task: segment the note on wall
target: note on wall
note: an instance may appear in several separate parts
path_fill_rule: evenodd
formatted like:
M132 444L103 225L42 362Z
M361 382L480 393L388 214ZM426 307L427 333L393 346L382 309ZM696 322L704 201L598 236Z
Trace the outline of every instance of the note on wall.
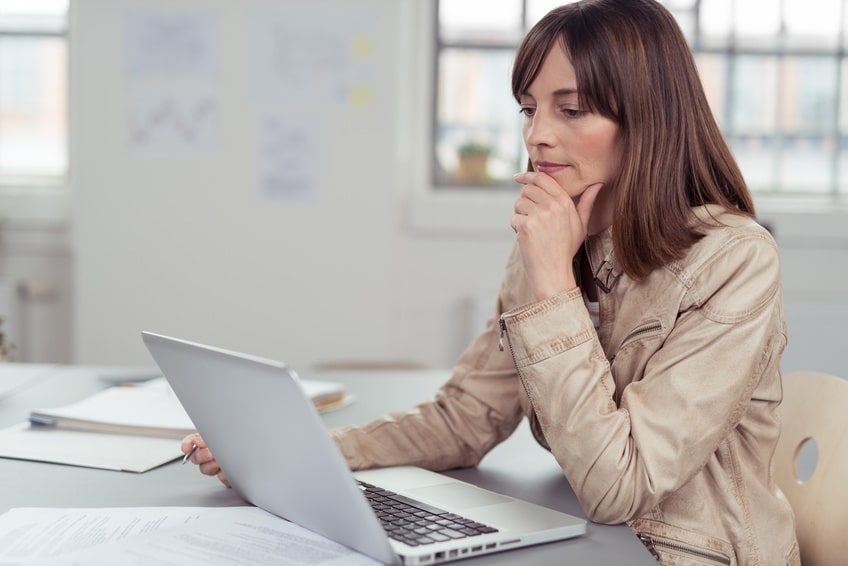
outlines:
M127 70L130 76L157 75L168 75L185 77L210 76L216 72L216 54L217 36L215 22L211 15L201 12L174 10L152 10L141 12L131 12L127 18Z
M198 11L151 9L129 13L126 20L126 69L128 81L126 104L128 146L134 150L170 151L208 149L217 142L219 107L214 81L217 69L218 38L216 21L211 14Z
M244 147L255 147L257 190L260 200L315 203L320 197L327 144L323 123L329 111L344 120L345 112L376 108L377 100L380 12L374 9L339 4L318 8L303 4L239 8L229 13L231 17L199 9L150 8L133 10L126 18L126 137L132 151L166 155L174 152L207 151L222 147L223 136L248 135L254 139L225 141ZM231 116L235 108L253 118L254 130L223 123L224 117ZM240 61L220 55L225 53L239 53ZM232 32L234 26L244 34Z
M325 145L322 138L322 121L319 117L297 113L268 113L259 117L259 122L257 132L259 197L265 200L278 200L314 203L319 199L323 168L326 164L323 157Z
M155 88L136 88L129 94L127 102L127 130L129 146L134 149L163 150L208 149L218 142L218 105L216 96L210 92L187 91L182 89L168 89L160 86Z
M374 104L377 73L376 60L379 14L372 10L334 7L328 16L328 10L303 6L283 9L256 10L248 21L247 36L250 42L247 62L253 94L256 98L274 100L281 104L325 104L369 107Z

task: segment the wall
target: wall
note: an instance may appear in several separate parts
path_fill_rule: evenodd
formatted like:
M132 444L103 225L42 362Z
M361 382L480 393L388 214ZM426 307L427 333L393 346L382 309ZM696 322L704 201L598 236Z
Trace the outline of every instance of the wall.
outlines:
M0 359L22 362L68 362L72 356L70 343L72 289L71 284L72 256L68 239L68 195L66 190L41 190L30 187L20 190L5 189L0 195L0 307L2 342L0 349Z
M834 374L848 379L848 360L842 350L848 326L848 241L848 225L845 211L803 211L796 205L791 213L781 210L772 203L760 206L764 220L771 225L781 251L782 270L786 318L788 327L788 345L782 361L783 371L812 370Z
M426 170L426 133L429 53L420 37L428 31L417 0L333 2L194 0L90 0L72 3L73 323L72 361L83 363L150 364L138 335L145 328L289 361L297 367L338 359L406 359L440 367L449 366L480 325L492 303L512 241L507 225L511 197L457 214L457 207L423 209L420 197ZM363 27L375 48L362 54L367 61L364 93L329 102L310 89L293 98L283 85L283 97L257 95L256 54L259 50L245 15L254 10L296 14L315 6L337 9L341 6L374 16L372 26ZM812 331L824 317L828 328L845 328L846 312L820 306L844 300L844 282L848 273L848 239L842 214L811 213L798 222L796 214L768 213L763 218L771 222L781 244L792 335L787 361L794 365L848 374L848 368L832 348L811 350ZM138 18L164 9L168 12L206 15L200 27L215 36L210 73L199 76L154 76L132 68L128 53ZM282 152L280 162L299 154L314 177L317 199L269 198L260 192L262 122L270 115L292 120L312 153ZM134 118L141 115L155 131L155 102L169 95L180 101L213 101L216 118L194 145L161 134L155 146L140 147L129 135ZM452 213L456 223L479 228L449 230L421 228L420 215L429 215L434 227ZM303 162L288 163L300 172Z

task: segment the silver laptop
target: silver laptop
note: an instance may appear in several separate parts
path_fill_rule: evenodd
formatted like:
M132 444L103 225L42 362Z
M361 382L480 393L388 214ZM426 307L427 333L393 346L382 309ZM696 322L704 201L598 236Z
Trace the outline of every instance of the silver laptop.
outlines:
M236 490L247 502L388 564L432 564L578 536L586 532L586 520L483 489L447 476L414 467L395 467L351 473L314 406L301 389L296 373L285 364L143 331L143 341Z

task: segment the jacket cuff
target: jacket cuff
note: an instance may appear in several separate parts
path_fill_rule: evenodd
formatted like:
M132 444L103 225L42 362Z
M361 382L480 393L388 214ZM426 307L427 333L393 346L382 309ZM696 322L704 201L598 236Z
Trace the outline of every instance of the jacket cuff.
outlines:
M341 427L328 430L332 439L346 461L351 470L367 469L368 465L363 459L356 442L353 437L355 433L354 430L356 427L352 425Z
M544 300L518 308L503 314L501 319L507 335L517 369L531 365L591 340L596 335L596 331L586 308L580 288L574 288Z

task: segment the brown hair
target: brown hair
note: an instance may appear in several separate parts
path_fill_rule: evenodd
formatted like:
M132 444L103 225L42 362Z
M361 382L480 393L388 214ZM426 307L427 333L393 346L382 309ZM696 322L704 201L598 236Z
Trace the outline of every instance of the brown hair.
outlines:
M581 106L617 122L623 149L621 168L607 186L614 196L613 243L618 263L627 274L637 279L682 256L703 235L691 222L690 208L714 202L731 211L753 217L754 207L748 188L709 108L689 46L672 15L655 0L585 0L553 9L530 30L517 51L512 74L512 91L517 101L537 76L545 56L554 44L562 46L574 67Z

